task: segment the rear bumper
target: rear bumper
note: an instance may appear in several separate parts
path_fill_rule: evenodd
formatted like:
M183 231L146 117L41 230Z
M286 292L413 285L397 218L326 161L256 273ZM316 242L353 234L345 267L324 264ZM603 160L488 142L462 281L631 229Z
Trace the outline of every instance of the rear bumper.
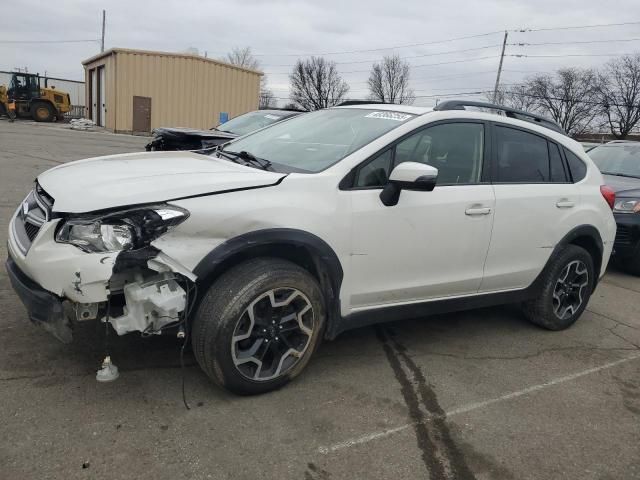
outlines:
M614 246L614 254L617 258L622 259L631 257L640 253L640 214L614 214L617 226L617 231Z
M43 288L23 273L10 256L5 264L10 281L14 290L27 309L31 321L41 326L61 341L65 343L71 342L72 338L72 334L69 321L65 313L61 299Z

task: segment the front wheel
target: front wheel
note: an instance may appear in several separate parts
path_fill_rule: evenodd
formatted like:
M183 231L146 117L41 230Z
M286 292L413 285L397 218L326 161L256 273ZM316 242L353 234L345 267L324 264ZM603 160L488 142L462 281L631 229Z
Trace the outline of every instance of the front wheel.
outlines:
M41 101L37 102L33 102L30 109L30 112L33 119L38 122L52 122L56 114L56 112L52 106L48 103Z
M317 281L310 273L292 262L275 258L259 258L244 262L226 272L210 287L203 299L194 320L192 341L194 353L199 364L214 382L234 393L247 395L267 392L281 387L300 373L308 363L322 336L325 320L323 295Z
M595 284L595 270L592 257L585 249L575 245L567 245L559 252L543 274L542 280L543 288L538 297L523 304L523 311L528 320L537 325L550 330L561 330L569 327L580 317L587 305Z

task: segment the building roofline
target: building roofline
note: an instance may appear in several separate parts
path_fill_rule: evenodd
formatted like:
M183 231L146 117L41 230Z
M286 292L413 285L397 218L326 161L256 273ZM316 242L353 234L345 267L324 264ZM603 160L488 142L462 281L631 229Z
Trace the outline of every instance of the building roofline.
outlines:
M186 58L211 63L219 65L262 76L263 72L235 65L215 59L202 57L202 56L186 53L180 53L144 50L121 48L116 47L107 50L82 61L83 66L105 57L115 54L120 53L138 54L143 55Z

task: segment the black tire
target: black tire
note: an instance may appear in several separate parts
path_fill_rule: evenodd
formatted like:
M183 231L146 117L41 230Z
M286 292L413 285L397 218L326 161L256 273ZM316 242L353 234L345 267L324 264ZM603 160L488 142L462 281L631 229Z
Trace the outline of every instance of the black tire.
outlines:
M210 286L200 304L192 325L192 344L195 357L203 370L218 385L236 394L245 395L260 394L280 388L298 375L306 366L321 340L325 324L325 312L322 292L315 278L306 270L291 262L282 259L265 257L248 260L228 270ZM284 366L284 360L276 362L277 351L286 350L287 354L282 355L288 363L294 363L273 378L268 377L255 379L255 375L261 375L263 368L262 361L258 367L252 360L237 366L236 355L252 350L248 346L244 352L237 350L242 341L232 340L248 334L238 334L244 327L252 336L255 330L262 339L256 353L249 356L256 358L259 352L268 352L260 360L274 358L270 365L278 365L274 373ZM311 316L306 308L304 325L311 326L311 334L290 332L297 335L296 344L302 353L298 355L289 354L291 337L284 341L284 334L279 336L273 330L281 326L285 317L292 317L291 312L296 312L296 319L301 318L306 307L297 312L298 305L293 305L294 301L310 305ZM285 310L290 308L289 313L273 326L267 325L271 332L261 328L269 321L261 317L255 309L269 309L265 317L276 318L276 308ZM274 306L272 298L283 293L287 299L293 298L286 307ZM249 306L256 320L247 327ZM290 324L294 331L302 320ZM275 292L273 297L264 297L268 292ZM252 338L247 338L246 342L253 342ZM260 302L270 302L266 306ZM267 348L269 338L272 342Z
M33 102L30 107L30 113L32 118L37 122L52 122L57 113L51 104L41 101Z
M595 271L593 259L585 249L575 245L567 245L558 253L542 274L542 289L540 295L536 298L523 303L523 313L529 321L543 328L556 331L568 328L580 317L587 305L595 284ZM561 279L566 269L574 267L582 269L582 265L586 271L586 285L576 291L577 287L565 287ZM570 300L575 298L575 304L579 299L581 303L569 312L569 308L563 309L557 297ZM585 279L582 275L577 282L584 283ZM564 309L564 314L561 318L556 312L562 313ZM567 295L567 289L571 292Z

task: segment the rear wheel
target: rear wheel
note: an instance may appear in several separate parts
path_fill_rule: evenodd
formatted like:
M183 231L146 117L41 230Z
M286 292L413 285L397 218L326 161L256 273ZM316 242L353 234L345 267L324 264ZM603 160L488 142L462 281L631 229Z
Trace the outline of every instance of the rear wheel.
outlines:
M57 112L50 104L45 102L40 101L32 103L30 110L31 115L34 120L38 122L52 122Z
M537 298L523 303L523 311L528 320L537 325L550 330L561 330L569 327L578 319L586 307L592 292L595 281L595 271L592 258L588 252L582 248L575 245L567 245L556 257L552 264L547 267L542 279L543 285L541 293Z
M204 297L194 320L192 341L195 356L201 367L214 382L236 394L259 394L279 388L287 383L304 369L320 341L324 326L324 310L322 293L316 281L306 270L291 262L274 258L260 258L247 261L233 268L220 277L209 289Z

